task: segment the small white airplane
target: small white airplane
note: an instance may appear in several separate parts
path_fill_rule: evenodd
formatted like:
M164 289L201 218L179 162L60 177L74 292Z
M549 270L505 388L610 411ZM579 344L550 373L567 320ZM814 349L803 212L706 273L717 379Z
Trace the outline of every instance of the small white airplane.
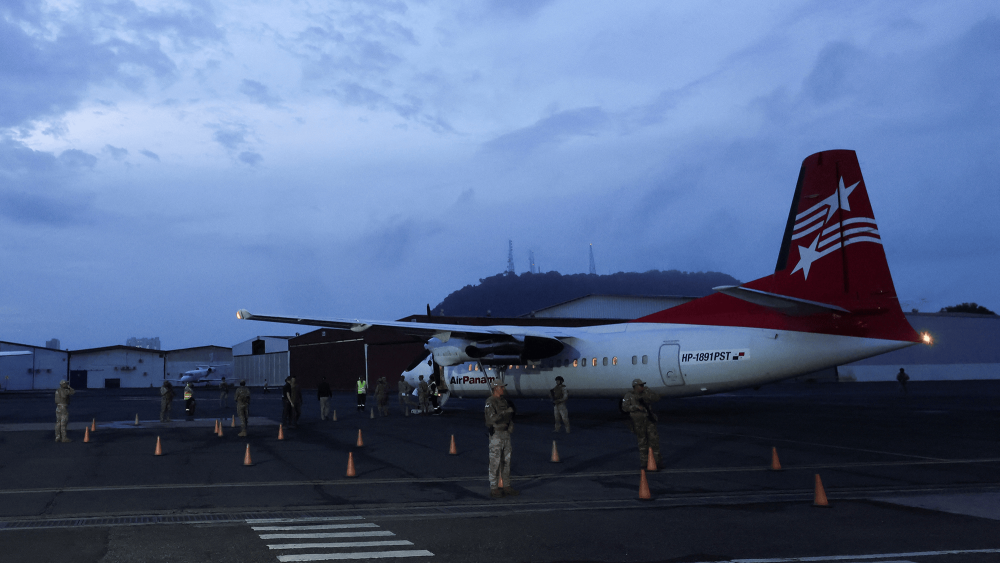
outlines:
M227 363L223 364L202 365L193 370L185 371L179 379L174 381L180 384L185 385L189 383L193 385L202 384L207 385L220 383L224 377L230 384L234 384L232 373L232 364Z
M404 334L428 339L425 346L437 364L444 366L448 387L455 396L484 396L489 393L488 382L498 377L507 379L512 396L546 397L556 375L562 375L574 396L621 396L637 377L661 395L672 397L696 396L758 386L929 341L929 335L920 335L908 324L898 300L855 151L840 150L815 153L803 160L774 274L741 285L716 287L716 293L630 322L590 327L522 326L484 326L254 315L242 308L236 318L364 331L373 326L387 327Z

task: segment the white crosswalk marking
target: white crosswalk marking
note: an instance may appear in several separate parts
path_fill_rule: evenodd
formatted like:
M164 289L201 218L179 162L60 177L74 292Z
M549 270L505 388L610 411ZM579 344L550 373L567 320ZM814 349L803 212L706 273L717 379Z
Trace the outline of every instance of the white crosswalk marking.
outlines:
M255 526L251 528L255 531L278 531L301 530L320 530L339 529L362 528L373 528L378 526L373 523L353 523L351 524L330 524L320 525L298 526Z
M280 544L267 545L269 549L287 550L292 549L325 548L366 547L387 546L392 545L396 546L409 545L413 545L412 542L405 540L384 540L382 541L341 542L323 543Z
M394 536L394 532L378 529L378 524L367 522L343 523L329 523L341 520L363 520L363 517L331 517L327 518L302 518L248 519L247 522L262 540L318 540L383 537ZM276 555L279 562L353 560L434 556L431 551L416 549L395 549L374 551L369 548L382 548L413 546L412 541L393 539L368 541L305 541L297 543L282 543L268 544L269 549L277 551L293 550L300 552ZM358 548L368 548L366 551L352 551ZM346 530L333 532L327 530ZM279 525L265 525L261 524L283 524Z

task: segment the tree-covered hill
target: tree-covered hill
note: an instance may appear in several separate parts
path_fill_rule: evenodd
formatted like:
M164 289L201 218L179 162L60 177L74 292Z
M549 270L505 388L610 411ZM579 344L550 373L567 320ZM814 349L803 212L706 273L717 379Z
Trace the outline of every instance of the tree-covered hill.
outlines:
M480 280L479 285L468 285L450 294L432 310L434 315L463 316L486 316L488 311L491 317L515 317L556 304L592 294L623 295L689 296L696 297L707 295L712 292L711 288L722 285L739 285L739 281L729 275L716 272L689 272L652 270L644 273L624 272L608 275L581 274L563 275L553 271L539 274L525 273L518 275L500 274Z

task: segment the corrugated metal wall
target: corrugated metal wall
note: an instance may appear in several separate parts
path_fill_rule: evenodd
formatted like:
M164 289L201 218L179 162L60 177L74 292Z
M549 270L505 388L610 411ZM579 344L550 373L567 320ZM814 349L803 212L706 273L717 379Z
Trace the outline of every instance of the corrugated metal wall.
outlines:
M281 387L284 383L285 378L289 375L289 356L288 352L273 353L260 355L234 356L233 360L234 366L234 377L236 381L245 380L248 386L262 387L266 379L268 387Z

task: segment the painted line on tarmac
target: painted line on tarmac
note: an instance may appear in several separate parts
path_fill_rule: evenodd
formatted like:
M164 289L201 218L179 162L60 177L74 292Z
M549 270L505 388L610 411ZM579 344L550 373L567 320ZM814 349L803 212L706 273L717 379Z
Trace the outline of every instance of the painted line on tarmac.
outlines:
M414 545L411 541L405 540L383 540L381 541L338 542L322 543L279 544L273 544L266 546L270 549L277 550L307 549L312 548L341 548L364 547L391 546L407 546Z
M847 561L855 562L883 560L889 558L931 557L945 555L964 555L1000 553L1000 549L979 549L975 550L950 550L915 552L875 554L824 556L795 557L773 558L757 558L705 561L699 563L797 563ZM882 561L879 563L894 563L890 561Z
M404 551L364 552L321 554L286 555L278 556L278 562L319 561L346 560L359 559L390 558L433 556L432 552L425 550L406 550Z
M347 486L401 484L420 484L478 482L483 480L482 475L468 476L421 478L397 478L320 480L242 482L214 483L172 483L141 485L112 485L106 486L0 489L0 495L71 493L181 489L246 488L304 486ZM1000 458L906 461L866 462L815 464L783 467L783 471L788 472L799 470L810 471L821 469L833 470L866 467L890 467L936 465L965 465L1000 462ZM770 472L769 466L749 466L710 468L686 468L664 469L648 474L650 478L661 475L755 472ZM518 476L518 480L546 480L553 479L609 477L635 477L636 471L621 471L531 474Z
M942 458L938 458L893 452L887 452L885 451L834 445L796 440L765 437L747 434L740 434L724 432L717 432L705 430L691 430L692 433L697 433L719 435L730 436L755 439L767 442L782 442L836 449L873 453L918 459L936 461L947 461Z
M395 535L392 531L379 530L377 531L351 532L307 533L297 534L293 533L275 534L259 534L260 538L265 540L280 539L327 539L340 538L363 537L368 537L391 536ZM372 526L377 528L377 525Z
M246 523L251 524L266 524L279 523L302 522L320 522L331 521L354 520L358 520L365 519L361 516L329 516L327 517L286 518L261 518L245 519Z
M252 526L253 531L277 531L300 530L320 530L341 529L364 528L373 528L378 526L372 523L354 523L350 524L333 524L317 525L295 526Z

